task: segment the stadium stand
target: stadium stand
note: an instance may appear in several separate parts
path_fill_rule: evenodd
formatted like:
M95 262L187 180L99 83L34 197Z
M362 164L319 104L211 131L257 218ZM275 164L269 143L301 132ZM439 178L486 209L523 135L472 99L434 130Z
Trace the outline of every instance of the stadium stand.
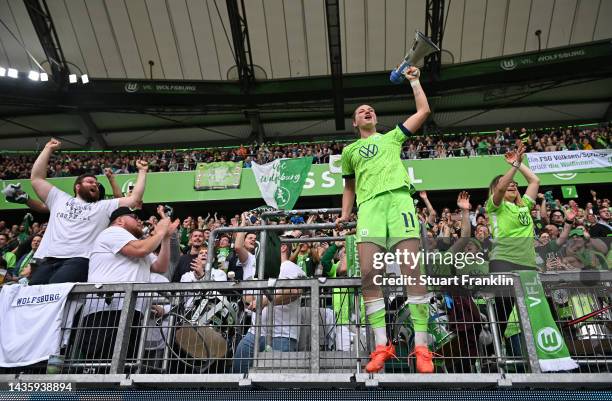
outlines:
M67 151L55 157L49 168L48 177L60 177L77 176L84 173L103 174L105 168L111 168L114 174L136 173L135 161L143 156L149 163L150 171L154 172L194 170L197 164L224 161L244 161L244 168L250 168L252 161L263 164L279 158L294 158L312 156L314 164L329 163L329 155L339 155L345 146L345 142L329 142L312 144L298 143L277 145L271 143L239 146L232 148L220 148L191 150L187 149L142 152L134 151L126 152L118 151L99 153L94 152L78 153ZM605 123L600 126L587 129L573 128L550 130L540 130L528 132L526 129L514 130L506 128L487 135L461 134L434 135L409 139L403 144L402 159L415 159L461 157L471 157L485 155L501 155L514 146L517 140L525 141L528 152L604 149L610 148L610 136L612 128ZM36 156L22 152L15 154L0 152L0 162L5 168L0 174L0 179L6 180L24 178L29 178L31 168Z

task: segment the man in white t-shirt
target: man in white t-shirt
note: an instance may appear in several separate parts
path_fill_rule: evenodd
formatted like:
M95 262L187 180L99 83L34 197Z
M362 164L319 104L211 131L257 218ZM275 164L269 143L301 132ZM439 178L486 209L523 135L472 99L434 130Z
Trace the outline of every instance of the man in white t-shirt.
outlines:
M34 258L42 260L30 281L31 285L68 282L87 282L87 276L89 255L96 238L108 225L111 213L119 207L134 207L141 203L145 187L146 173L149 165L143 161L137 161L138 177L132 193L124 198L106 200L101 199L96 176L89 174L83 174L76 179L73 189L74 197L58 189L46 180L49 160L53 152L61 147L61 142L51 138L34 163L31 174L31 184L38 197L46 204L50 211L49 225Z
M239 232L236 236L235 248L234 249L238 257L237 266L242 267L243 271L243 280L252 280L256 275L256 261L255 252L257 236L252 232L248 233L244 232ZM241 227L245 227L250 225L250 220L246 212L241 215Z
M125 207L120 207L110 214L111 225L100 233L90 254L88 283L104 283L151 282L151 272L164 273L168 268L170 257L170 237L176 230L180 222L178 218L173 224L168 217L159 220L152 235L143 240L137 239L143 236L142 216L138 212ZM117 293L109 297L89 296L81 312L84 317L83 326L87 328L83 333L83 351L87 353L88 357L106 359L110 358L113 348L123 300ZM138 326L142 314L147 312L148 307L144 298L137 298L135 305L135 311L132 326ZM132 330L131 341L137 342L136 330ZM156 258L153 253L160 246L159 254Z
M251 292L244 295L244 300L249 310L255 311L257 300L261 299L262 304L261 329L258 344L260 353L264 351L267 331L268 313L272 304L273 323L272 330L272 350L286 352L297 351L298 346L300 319L300 305L301 289L274 289L274 296L270 299L266 296L258 297ZM256 327L252 326L235 349L233 361L233 373L246 373L251 365L256 341ZM280 255L281 261L279 279L294 279L305 278L305 273L299 266L289 260L291 253L291 246L287 243L281 243Z

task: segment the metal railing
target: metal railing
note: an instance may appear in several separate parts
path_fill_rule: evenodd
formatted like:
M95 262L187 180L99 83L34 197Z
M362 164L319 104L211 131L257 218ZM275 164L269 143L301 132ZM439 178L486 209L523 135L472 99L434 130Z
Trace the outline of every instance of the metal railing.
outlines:
M572 373L541 373L534 336L528 317L523 289L518 275L505 273L513 278L512 285L504 288L480 287L459 288L431 287L435 295L430 303L429 346L436 354L434 375L416 374L411 352L414 342L414 334L404 287L383 287L387 306L387 332L395 345L398 358L388 361L383 372L369 375L363 369L372 346L372 333L364 315L360 278L264 279L266 231L333 229L334 223L302 225L268 225L221 228L211 231L208 249L213 250L216 236L229 232L261 232L257 280L236 282L157 283L77 284L71 292L62 321L61 364L55 366L59 373L48 375L46 362L0 374L0 381L76 381L80 383L120 385L144 384L164 387L168 384L235 387L253 385L270 387L355 386L406 386L465 387L548 386L553 382L572 387L607 386L612 382L612 271L584 271L540 274L540 278L553 313L572 357L581 367ZM507 338L505 332L513 306L518 314L519 333ZM283 242L342 241L341 237L282 239ZM334 213L339 209L309 209L295 213ZM206 267L207 278L211 274L213 260L209 258ZM266 218L280 212L264 212L262 218Z
M412 328L402 288L385 288L388 302L388 331L395 344L398 358L388 362L383 373L371 375L363 373L362 367L367 360L371 337L368 324L361 317L363 307L359 300L360 278L225 282L75 285L66 308L74 313L78 305L81 309L71 320L66 314L62 327L62 363L59 374L45 374L46 364L22 369L21 380L64 380L103 383L121 378L122 382L192 383L234 386L258 383L283 385L305 383L326 383L332 380L347 384L360 380L367 385L390 384L417 380L424 385L437 383L449 386L453 378L469 383L510 384L515 379L522 384L537 385L547 376L581 388L585 381L597 386L610 381L612 365L612 321L608 307L611 294L612 272L596 272L597 286L585 274L567 273L544 274L541 279L548 296L556 300L555 315L559 316L561 308L570 306L571 312L556 319L572 356L580 365L579 371L567 374L541 374L531 327L519 306L525 303L518 276L506 294L491 295L492 288L473 288L457 294L442 288L434 288L436 294L430 306L430 348L439 355L435 359L436 373L432 375L414 374L414 360L408 355L412 348ZM299 290L291 308L282 305L271 307L272 325L260 318L248 318L242 295L249 293L271 299L290 290ZM503 326L508 323L506 311L495 306L501 300L518 306L521 333L514 340L503 337ZM274 341L271 348L262 347L250 356L243 351L250 344L246 337L258 329L263 343L264 333L273 331L275 340L283 336L282 331L297 333L286 336L293 341ZM338 300L348 304L347 315L339 316ZM561 289L570 291L566 298L554 293ZM573 321L596 312L594 316L569 325ZM154 304L159 311L156 316L148 312Z

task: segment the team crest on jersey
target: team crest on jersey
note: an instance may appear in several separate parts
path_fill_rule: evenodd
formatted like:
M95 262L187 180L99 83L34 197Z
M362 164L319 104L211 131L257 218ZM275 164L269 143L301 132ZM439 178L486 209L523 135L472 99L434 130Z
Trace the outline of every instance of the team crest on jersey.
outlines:
M359 153L363 158L368 159L374 156L378 153L378 146L374 144L368 144L367 146L365 145L361 146L359 150Z
M518 219L521 224L525 226L528 226L530 221L530 217L528 213L526 212L521 211L518 215Z

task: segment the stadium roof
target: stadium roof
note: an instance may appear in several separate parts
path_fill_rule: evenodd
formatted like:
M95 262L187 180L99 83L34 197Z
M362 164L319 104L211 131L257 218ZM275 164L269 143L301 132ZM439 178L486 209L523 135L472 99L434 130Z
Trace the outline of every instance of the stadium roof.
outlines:
M333 135L350 132L350 121L344 120L345 129L338 130L338 115L334 113L334 96L341 92L345 119L359 102L372 101L380 113L382 124L392 125L414 109L405 87L392 86L386 78L412 43L415 29L425 31L426 0L342 0L337 9L343 88L336 91L330 62L329 7L335 1L245 0L244 11L231 12L230 4L242 5L237 0L177 1L152 0L108 1L98 0L76 1L0 0L0 66L25 72L36 68L37 61L51 74L53 65L48 61L49 37L59 44L69 72L90 75L89 85L52 87L0 77L0 149L36 147L36 139L56 132L75 147L89 146L110 147L239 142L256 137L255 132L272 139L300 136ZM612 25L612 2L601 0L446 0L441 79L426 85L434 111L433 121L440 127L472 129L524 122L579 121L599 121L609 119L612 94L610 72ZM246 94L238 82L236 39L236 14L246 20L255 81ZM534 52L533 65L486 71L484 60L494 59L497 66L525 52ZM32 14L36 4L41 15L47 12L58 36L40 36L41 25ZM584 53L582 44L603 40L598 55ZM545 53L555 58L566 53L567 63L537 58Z

